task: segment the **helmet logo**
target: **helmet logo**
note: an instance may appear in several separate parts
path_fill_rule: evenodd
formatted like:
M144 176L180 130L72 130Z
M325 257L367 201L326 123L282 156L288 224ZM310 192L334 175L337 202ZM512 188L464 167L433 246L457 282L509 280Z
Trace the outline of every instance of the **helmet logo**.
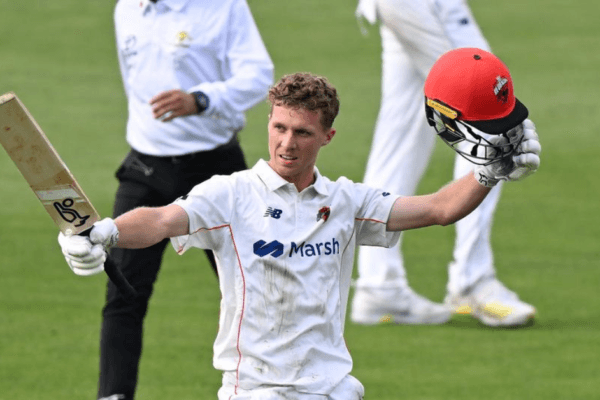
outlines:
M496 82L494 86L494 92L498 101L503 103L507 103L508 101L509 94L508 79L504 77L500 76L496 76Z

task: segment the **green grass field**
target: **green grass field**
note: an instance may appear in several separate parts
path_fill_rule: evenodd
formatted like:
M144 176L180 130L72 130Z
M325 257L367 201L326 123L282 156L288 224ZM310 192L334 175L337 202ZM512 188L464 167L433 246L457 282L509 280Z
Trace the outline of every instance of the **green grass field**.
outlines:
M518 96L528 107L544 145L540 172L525 181L506 185L496 216L493 238L498 276L539 310L535 324L521 329L489 329L467 316L456 316L446 325L435 327L380 326L367 328L347 323L346 339L355 361L354 375L365 384L368 400L599 399L600 311L600 219L598 212L600 157L600 100L598 76L600 69L600 7L596 0L557 1L507 0L500 2L474 0L469 3L493 49L510 67ZM67 0L19 2L0 0L0 93L15 91L29 108L102 215L110 215L116 184L113 173L127 150L124 135L126 108L115 55L112 16L113 1ZM103 275L86 278L73 275L62 258L56 239L57 231L8 156L0 152L0 400L95 399L97 376L99 327L105 280ZM339 88L342 104L335 141L322 152L318 165L331 179L342 175L361 180L379 104L380 70L380 40L375 27L363 38L353 16L355 0L249 1L276 67L276 76L301 70L325 75ZM217 328L219 294L216 280L199 250L179 257L169 248L148 316L138 395L141 400L176 399L215 399L221 375L212 368L212 345ZM440 302L443 298L454 236L453 227L434 228L406 233L404 247L410 283L418 291ZM248 113L248 124L241 137L249 164L267 156L266 140L267 106L263 103ZM453 153L439 142L420 192L433 191L450 179Z

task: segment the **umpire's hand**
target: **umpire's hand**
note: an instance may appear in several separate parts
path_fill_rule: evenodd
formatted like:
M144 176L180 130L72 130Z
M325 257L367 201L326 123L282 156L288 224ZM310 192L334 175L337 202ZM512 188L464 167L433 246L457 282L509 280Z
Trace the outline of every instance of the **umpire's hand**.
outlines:
M150 103L154 118L160 119L164 122L168 122L177 117L192 115L197 114L198 111L194 95L178 89L174 89L159 93L150 100Z

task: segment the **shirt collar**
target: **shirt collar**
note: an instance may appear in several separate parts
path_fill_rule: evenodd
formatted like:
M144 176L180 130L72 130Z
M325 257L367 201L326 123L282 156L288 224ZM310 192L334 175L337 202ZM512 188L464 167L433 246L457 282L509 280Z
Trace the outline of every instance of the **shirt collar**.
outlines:
M268 164L265 160L261 159L253 166L253 170L265 184L270 191L275 191L278 189L291 183L287 181L275 172ZM316 166L314 167L315 181L309 188L313 188L318 194L327 195L328 193L325 181Z
M325 180L321 174L320 173L317 167L315 165L314 169L315 177L315 181L312 186L313 186L317 193L324 195L328 195L328 192Z
M182 10L190 0L158 0L155 6L159 6L166 7L173 10L178 12ZM139 4L141 14L145 13L152 4L151 0L140 0Z

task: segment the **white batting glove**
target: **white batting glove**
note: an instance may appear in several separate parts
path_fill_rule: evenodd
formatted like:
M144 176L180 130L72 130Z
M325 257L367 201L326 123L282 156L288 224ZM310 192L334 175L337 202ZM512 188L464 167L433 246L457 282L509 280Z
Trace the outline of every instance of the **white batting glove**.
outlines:
M500 181L515 181L520 180L534 173L539 168L541 147L534 123L527 118L521 125L517 132L523 135L523 139L512 156L500 160L494 163L483 166L476 166L474 173L476 178L481 185L488 187L493 187ZM495 144L502 144L506 139L502 137L497 137L489 140Z
M73 272L77 275L84 276L88 276L100 273L104 270L104 262L106 258L106 253L102 244L92 244L88 237L80 236L79 235L67 236L61 232L58 237L58 241L61 247L64 256L67 263Z
M107 251L117 243L119 235L119 233L113 219L109 218L104 219L95 223L90 233L90 241L94 244L101 244Z
M104 263L106 259L106 253L118 240L118 231L113 219L106 218L101 221L95 223L88 237L76 235L71 236L67 236L61 233L59 235L58 240L68 265L75 274L82 276L88 276L100 273L104 270Z
M524 138L517 149L516 153L513 157L513 161L515 164L515 169L507 176L505 180L510 181L515 181L520 180L536 172L540 165L540 160L541 146L538 135L536 131L535 125L531 120L527 119L523 122L523 132Z

